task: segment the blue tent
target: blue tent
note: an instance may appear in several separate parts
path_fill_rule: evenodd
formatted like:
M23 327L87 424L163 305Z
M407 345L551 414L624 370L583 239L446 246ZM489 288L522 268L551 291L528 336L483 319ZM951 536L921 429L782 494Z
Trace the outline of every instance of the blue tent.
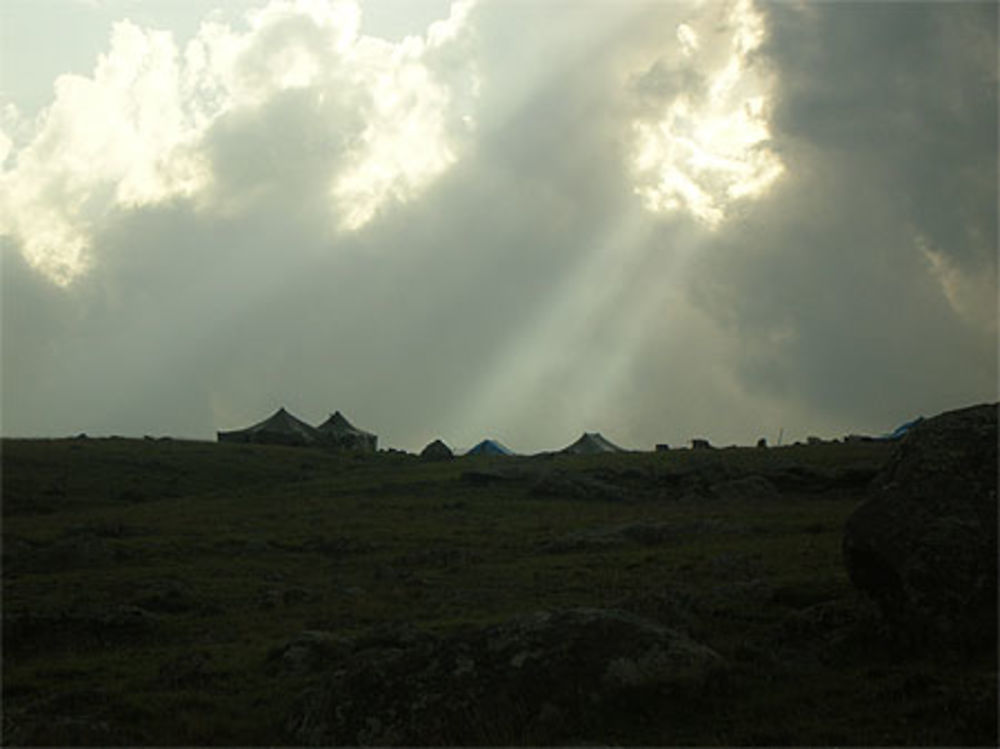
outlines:
M883 439L892 440L896 440L901 438L911 429L923 421L924 417L920 416L915 419L900 425L889 434L884 436Z
M510 456L515 454L511 450L497 441L492 439L485 439L468 451L465 455L497 455Z

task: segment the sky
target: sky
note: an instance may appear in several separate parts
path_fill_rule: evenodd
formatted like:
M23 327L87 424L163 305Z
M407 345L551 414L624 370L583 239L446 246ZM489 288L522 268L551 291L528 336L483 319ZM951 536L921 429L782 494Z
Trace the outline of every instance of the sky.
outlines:
M0 430L4 436L157 435L202 439L259 421L281 406L316 425L336 409L390 446L417 451L434 437L462 447L491 436L522 452L558 449L590 430L637 450L702 437L721 445L886 432L912 417L997 399L998 9L995 3L654 2L650 0L230 0L7 0L0 9L0 285L2 306Z

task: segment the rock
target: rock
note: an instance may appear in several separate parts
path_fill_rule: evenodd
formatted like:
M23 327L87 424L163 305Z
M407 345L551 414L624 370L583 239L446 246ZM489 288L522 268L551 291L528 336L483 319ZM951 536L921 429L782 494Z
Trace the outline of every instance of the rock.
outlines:
M311 745L548 743L590 736L596 740L609 726L654 709L659 715L683 700L698 698L724 666L720 655L677 631L619 610L607 609L573 609L522 616L491 627L439 637L407 631L356 643L353 652L332 665L322 685L303 694L285 724L292 742Z
M48 544L32 544L31 548L25 547L20 549L17 558L18 568L33 572L54 572L106 565L121 558L120 551L106 540L90 532L65 537Z
M544 543L540 545L539 551L543 553L572 553L588 551L601 551L625 544L625 539L616 528L600 528L595 529L576 531Z
M996 643L997 567L997 404L991 404L944 413L917 425L903 438L883 472L875 480L877 494L857 509L846 522L843 544L844 562L852 582L876 602L895 635L910 643L973 644Z
M465 549L457 548L432 546L400 555L392 559L392 565L404 568L424 567L451 568L461 567L466 568L483 560L482 556L476 553Z
M466 471L461 473L459 479L461 482L476 486L485 486L512 481L515 477L507 473L497 471L481 470L475 471Z
M356 641L327 631L317 630L306 630L269 652L268 657L268 671L272 673L278 671L288 673L299 674L315 672L343 658L353 650Z
M675 526L667 523L645 522L638 522L619 527L616 534L624 539L642 545L651 546L660 545L676 537L677 531Z
M655 621L690 635L701 623L701 605L692 594L682 589L668 585L652 591L628 594L614 602L613 606L641 617Z
M5 746L140 746L150 743L147 735L134 729L125 729L115 724L113 720L97 718L93 716L35 715L28 718L11 721L12 725L4 727Z
M177 614L192 611L200 607L200 601L187 584L177 580L164 579L144 581L142 585L143 589L134 600L136 606L154 613Z
M44 612L29 611L17 612L4 612L3 623L3 644L6 652L35 652L50 651L54 648L78 648L92 644L103 646L112 646L143 641L156 632L159 618L140 607L131 605L113 605L60 609Z
M815 467L793 464L768 470L765 477L779 492L800 493L820 493L845 486L832 472L821 470ZM875 473L869 472L864 480L870 479ZM847 486L858 486L856 482Z
M656 546L683 539L690 539L698 535L709 533L743 532L743 528L734 524L725 523L716 519L701 518L681 523L671 523L642 521L618 526L605 526L576 530L558 538L542 543L538 550L543 553L570 553L605 550L615 547L630 544L645 546Z
M598 479L582 475L553 472L541 477L531 486L530 493L536 496L551 497L562 497L575 499L622 502L626 497L626 491L617 485Z
M693 438L691 441L691 449L696 450L704 450L713 449L712 446L708 440L703 438Z
M162 663L158 672L157 686L170 689L203 687L218 675L210 669L209 663L212 659L211 653L204 651L193 651L181 654Z

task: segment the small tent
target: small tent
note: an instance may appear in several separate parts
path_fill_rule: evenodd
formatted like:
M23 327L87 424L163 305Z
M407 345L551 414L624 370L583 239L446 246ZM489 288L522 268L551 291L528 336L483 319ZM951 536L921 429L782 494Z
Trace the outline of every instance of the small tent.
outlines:
M321 439L318 430L289 413L283 407L266 419L243 430L223 431L217 432L218 442L296 445L316 445Z
M592 433L584 433L577 441L563 449L561 452L569 454L593 454L602 453L625 452L623 449L609 441L599 433L596 432Z
M471 455L510 456L514 454L511 450L497 441L492 439L485 439L479 443L465 453L467 455Z
M324 422L317 429L324 444L332 445L343 450L352 450L364 452L375 452L377 448L377 436L354 426L337 410Z
M453 451L440 439L436 439L425 447L420 453L420 457L425 460L446 460L453 457Z

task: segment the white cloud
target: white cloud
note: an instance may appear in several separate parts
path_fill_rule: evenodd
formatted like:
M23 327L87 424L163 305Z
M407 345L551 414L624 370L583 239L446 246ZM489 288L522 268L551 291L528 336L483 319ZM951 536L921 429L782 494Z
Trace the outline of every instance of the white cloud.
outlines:
M938 284L942 293L954 312L967 323L992 332L995 337L998 328L997 311L997 278L995 272L968 273L952 260L949 254L934 247L928 238L918 233L914 240L916 247L927 264L932 276Z
M675 60L661 61L645 75L648 79L664 75L663 67L670 69L670 78L700 83L660 92L664 103L633 121L633 167L637 193L648 208L655 212L687 211L709 227L717 227L740 199L763 194L785 170L779 158L766 147L770 136L766 110L772 83L766 74L752 66L751 58L764 39L763 21L749 0L739 0L722 5L707 4L696 17L675 27L681 56Z
M296 110L296 116L312 118L312 129L329 133L311 145L328 153L299 152L303 159L315 159L331 167L328 178L330 227L355 231L368 222L389 202L410 200L457 159L457 141L470 118L469 102L475 94L475 73L470 64L460 68L446 54L461 46L471 2L455 3L448 18L432 24L424 37L409 37L398 44L359 34L361 8L355 0L276 0L247 14L245 29L207 20L182 52L169 32L145 29L125 20L114 25L108 52L100 56L92 76L63 75L56 81L54 102L42 113L22 145L7 132L0 137L0 233L12 236L29 263L57 284L67 285L87 270L94 258L93 236L97 226L122 212L175 199L189 199L204 207L246 206L233 191L255 192L257 184L218 183L218 163L212 147L220 130L235 138L253 129L259 113L284 104L281 97L294 90L308 93L310 106ZM282 181L281 171L308 168L310 164L274 164L270 174L250 173L250 177Z

